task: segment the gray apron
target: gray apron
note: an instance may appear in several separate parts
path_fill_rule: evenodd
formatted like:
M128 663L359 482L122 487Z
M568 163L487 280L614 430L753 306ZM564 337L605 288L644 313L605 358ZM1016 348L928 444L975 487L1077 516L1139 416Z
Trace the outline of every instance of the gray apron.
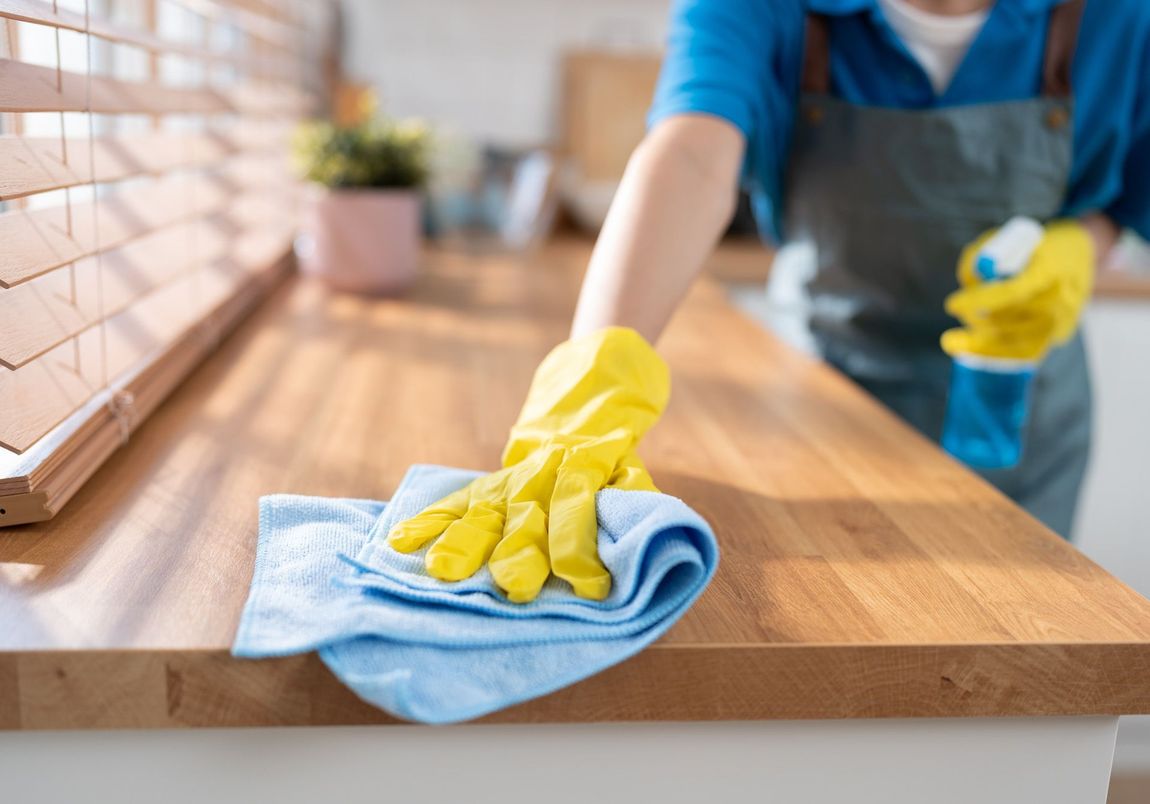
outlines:
M830 20L820 15L809 15L800 107L790 153L784 200L784 228L788 240L811 242L817 251L817 269L807 288L810 295L809 328L823 356L936 443L940 439L950 374L950 358L940 350L939 336L956 322L944 312L944 298L957 287L955 271L961 249L981 233L1018 214L1049 221L1063 206L1072 158L1072 102L1069 77L1083 0L1072 0L1051 11L1041 97L1027 100L924 110L861 107L830 97ZM1091 430L1089 375L1081 335L1049 354L1036 376L1021 462L1016 468L979 473L1063 537L1068 537L1088 456Z

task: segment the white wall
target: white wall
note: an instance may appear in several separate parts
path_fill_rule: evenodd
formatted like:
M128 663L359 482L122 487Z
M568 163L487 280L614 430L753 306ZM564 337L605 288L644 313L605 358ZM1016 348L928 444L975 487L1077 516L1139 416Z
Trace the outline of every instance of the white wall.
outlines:
M668 0L343 0L347 30L346 69L353 79L370 82L378 89L385 112L402 116L418 116L484 142L514 146L536 145L550 140L556 132L561 55L567 50L593 47L651 52L660 49L665 35Z

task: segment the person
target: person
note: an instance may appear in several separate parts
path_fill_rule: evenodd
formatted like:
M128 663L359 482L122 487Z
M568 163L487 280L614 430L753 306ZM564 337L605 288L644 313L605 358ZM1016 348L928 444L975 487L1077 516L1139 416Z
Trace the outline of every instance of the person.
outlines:
M603 599L611 583L597 556L593 495L604 486L655 488L634 450L639 438L658 419L669 390L666 370L652 346L732 218L739 182L751 192L759 225L778 239L808 241L816 251L808 326L821 355L929 437L939 438L948 382L949 352L1043 359L1033 389L1024 456L1016 468L985 473L988 479L1058 533L1068 537L1089 450L1091 423L1089 375L1078 320L1096 270L1125 226L1150 237L1150 2L1126 0L676 0L648 133L629 163L588 266L571 334L540 366L504 455L504 467L395 528L389 539L407 552L430 544L425 563L432 574L447 580L466 577L487 563L497 584L514 600L532 600L552 572L585 598ZM984 235L1017 214L1045 222L1045 233L1027 268L1014 279L981 284L969 266Z

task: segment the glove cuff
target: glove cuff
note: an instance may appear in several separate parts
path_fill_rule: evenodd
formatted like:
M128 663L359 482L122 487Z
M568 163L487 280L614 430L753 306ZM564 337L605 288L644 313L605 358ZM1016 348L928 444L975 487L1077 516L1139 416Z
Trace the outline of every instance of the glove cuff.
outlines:
M543 360L536 372L523 408L504 451L503 466L514 465L554 436L598 437L619 429L629 431L635 443L660 417L668 402L670 391L670 373L666 364L649 343L635 330L623 327L609 327L560 344Z

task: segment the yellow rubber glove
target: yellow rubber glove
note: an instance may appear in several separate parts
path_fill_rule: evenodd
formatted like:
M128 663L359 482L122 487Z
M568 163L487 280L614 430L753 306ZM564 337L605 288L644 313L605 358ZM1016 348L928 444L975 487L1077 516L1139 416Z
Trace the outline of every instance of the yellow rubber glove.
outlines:
M528 397L503 453L503 469L480 478L391 529L388 543L400 552L414 552L433 540L424 562L430 575L449 582L470 577L487 562L495 582L515 602L533 601L551 572L568 582L578 596L601 601L610 592L611 578L598 556L595 494L604 487L656 490L634 447L660 416L670 396L669 370L655 351L635 330L613 327L556 346L537 369Z
M946 310L965 326L944 332L941 342L943 350L951 355L968 354L1032 361L1041 360L1050 348L1066 342L1076 332L1081 312L1092 291L1095 268L1095 251L1092 238L1082 225L1073 220L1058 220L1047 225L1045 234L1028 265L1015 277L989 282L982 282L975 270L976 256L995 231L985 234L964 249L959 261L958 276L961 288L949 296L945 302Z

